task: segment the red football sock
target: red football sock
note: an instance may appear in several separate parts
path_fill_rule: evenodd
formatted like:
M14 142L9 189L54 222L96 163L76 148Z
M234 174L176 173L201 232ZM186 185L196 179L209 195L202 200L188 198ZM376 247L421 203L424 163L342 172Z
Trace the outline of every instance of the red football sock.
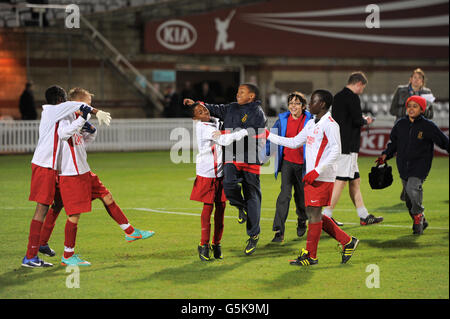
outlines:
M33 219L32 220L30 226L29 238L28 243L26 255L26 259L30 259L34 257L38 254L39 246L39 242L41 230L43 224L44 223L37 220Z
M224 226L224 213L226 205L226 202L217 202L215 203L214 224L214 229L213 244L216 245L220 244L221 239L222 237Z
M135 231L134 230L133 226L129 225L129 222L127 218L123 212L117 204L113 201L113 203L109 205L104 205L108 213L114 221L116 221L127 234L131 234ZM126 225L126 228L122 227Z
M306 249L309 253L311 258L317 258L317 254L318 242L319 242L322 229L322 221L315 223L308 223L308 228L306 245Z
M61 211L55 211L51 208L50 208L47 214L42 227L40 235L40 246L44 246L48 244L48 241L51 235L55 225L56 220L60 212Z
M210 220L214 206L215 205L211 204L204 203L204 204L201 216L201 238L200 245L204 245L209 243L211 226Z
M340 243L345 246L351 239L351 237L335 224L331 218L325 215L322 215L323 229L326 232Z
M73 223L69 220L67 219L65 227L65 236L64 247L65 245L64 254L64 258L70 258L74 253L74 249L76 240L77 228L77 224Z

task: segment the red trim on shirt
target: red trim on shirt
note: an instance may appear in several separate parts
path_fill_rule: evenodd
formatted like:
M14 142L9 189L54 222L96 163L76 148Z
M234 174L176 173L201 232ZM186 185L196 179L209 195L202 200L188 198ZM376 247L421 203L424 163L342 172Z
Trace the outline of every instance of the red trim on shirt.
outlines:
M78 167L76 161L76 157L74 149L73 141L73 137L70 137L67 142L68 142L70 149L72 157L73 162L78 175L80 175L79 172Z
M242 162L230 161L224 163L231 163L235 165L238 170L242 170L255 174L260 174L260 165L256 164L250 164Z
M217 153L215 147L215 145L213 145L212 144L211 149L213 155L214 163L214 169L215 175L217 178L218 172L218 168Z
M328 140L326 135L324 132L323 137L318 153L316 158L315 167L317 167L323 154L325 148L328 143Z
M58 121L55 125L54 138L53 154L53 158L52 167L54 170L55 166L56 154L58 146L59 141L59 137L58 132L59 123Z

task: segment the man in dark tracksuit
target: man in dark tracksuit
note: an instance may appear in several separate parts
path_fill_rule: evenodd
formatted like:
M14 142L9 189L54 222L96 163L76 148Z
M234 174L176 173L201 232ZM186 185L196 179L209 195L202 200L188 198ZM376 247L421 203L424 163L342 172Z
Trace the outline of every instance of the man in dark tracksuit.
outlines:
M263 164L260 158L261 150L265 147L258 139L254 138L258 133L258 129L263 132L267 121L258 98L259 93L257 87L251 84L240 84L236 97L237 102L219 105L204 103L211 115L223 121L223 126L226 132L238 129L247 129L249 133L247 137L230 145L225 148L224 175L224 180L223 182L225 194L231 205L237 207L240 213L239 216L243 223L247 219L247 233L249 237L247 245L245 249L245 254L250 255L255 251L257 243L259 239L260 227L261 200L260 177L260 166ZM187 105L191 105L194 101L186 99L182 102ZM239 184L242 183L242 190Z
M358 156L360 145L360 139L361 127L366 124L371 124L373 120L370 116L363 116L360 102L359 95L362 94L367 83L367 79L363 72L353 72L349 77L346 87L334 96L332 108L332 118L339 124L341 140L341 154L338 159L337 164L337 173L331 201L331 205L323 210L323 214L331 218L333 210L337 204L344 188L348 181L349 187L349 193L357 213L360 220L360 225L369 225L378 223L382 221L383 217L376 217L368 213L363 200L360 188L360 177L358 165Z
M390 135L390 141L377 162L381 164L392 157L397 154L396 162L398 169L406 194L406 204L413 221L413 233L417 235L421 235L428 224L424 217L424 208L422 205L423 192L422 185L430 170L434 153L434 144L449 152L449 138L430 120L426 119L423 115L426 109L427 102L423 97L417 96L411 96L406 103L408 115L401 118L395 123Z

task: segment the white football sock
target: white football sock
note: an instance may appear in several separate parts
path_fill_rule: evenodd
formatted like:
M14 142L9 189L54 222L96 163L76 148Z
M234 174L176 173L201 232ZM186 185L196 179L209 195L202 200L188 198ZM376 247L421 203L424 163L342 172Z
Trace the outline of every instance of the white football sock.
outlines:
M322 214L328 216L326 217L332 218L333 209L332 211L332 209L327 207L328 208L324 208L322 212Z
M370 215L368 213L368 211L365 206L361 206L363 207L356 208L357 213L359 217L359 218L364 219L368 217L366 216Z

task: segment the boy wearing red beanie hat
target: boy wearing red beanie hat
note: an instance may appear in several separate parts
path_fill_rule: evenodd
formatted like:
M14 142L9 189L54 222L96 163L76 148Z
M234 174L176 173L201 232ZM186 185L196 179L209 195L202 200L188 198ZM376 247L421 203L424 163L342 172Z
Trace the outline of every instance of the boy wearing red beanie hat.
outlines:
M430 170L434 153L434 144L449 152L449 138L438 128L434 122L425 118L423 114L426 108L426 99L420 96L411 96L406 102L407 115L401 118L395 123L390 135L390 140L382 154L376 161L382 165L386 160L391 158L396 154L396 160L399 173L406 192L406 204L410 215L413 220L413 234L421 235L428 224L424 216L424 207L422 206L423 192L422 185Z

